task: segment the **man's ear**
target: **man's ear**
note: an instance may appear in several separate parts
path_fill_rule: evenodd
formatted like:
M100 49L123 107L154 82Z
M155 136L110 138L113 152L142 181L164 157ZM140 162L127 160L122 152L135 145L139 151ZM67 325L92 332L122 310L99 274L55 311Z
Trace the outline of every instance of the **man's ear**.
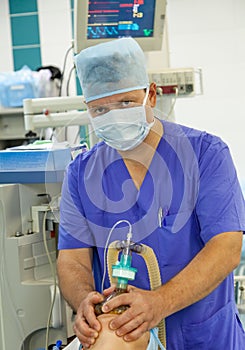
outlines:
M149 99L150 105L151 107L155 107L156 103L156 95L157 97L156 88L156 83L152 82L150 85L149 90L148 101Z

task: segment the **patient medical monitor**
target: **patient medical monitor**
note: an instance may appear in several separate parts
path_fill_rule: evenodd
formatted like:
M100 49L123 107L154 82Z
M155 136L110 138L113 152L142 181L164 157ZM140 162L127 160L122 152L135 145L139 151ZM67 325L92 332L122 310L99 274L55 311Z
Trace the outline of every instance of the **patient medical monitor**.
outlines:
M124 37L133 37L140 45L144 51L148 51L161 50L163 39L164 27L166 8L166 0L79 0L75 0L74 7L74 50L76 54L84 48L114 39Z

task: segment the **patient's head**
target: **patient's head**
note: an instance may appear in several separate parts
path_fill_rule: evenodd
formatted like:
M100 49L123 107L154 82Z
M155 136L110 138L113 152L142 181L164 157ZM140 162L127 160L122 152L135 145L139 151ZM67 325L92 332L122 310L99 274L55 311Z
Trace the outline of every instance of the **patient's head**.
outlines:
M126 342L122 337L117 336L115 332L109 328L110 321L114 318L118 316L114 314L103 314L97 317L101 324L101 330L97 339L96 340L95 344L90 347L91 350L115 350L113 349L122 350L146 350L149 342L150 336L150 332L144 333L138 340L130 342Z

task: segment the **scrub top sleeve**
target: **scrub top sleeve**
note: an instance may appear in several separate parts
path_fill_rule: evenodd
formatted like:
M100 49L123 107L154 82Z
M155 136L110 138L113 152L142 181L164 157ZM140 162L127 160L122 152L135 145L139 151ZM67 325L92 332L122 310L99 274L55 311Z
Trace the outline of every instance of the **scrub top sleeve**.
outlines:
M76 163L71 163L68 167L66 171L62 187L62 193L60 207L60 221L59 228L58 249L69 249L91 247L92 245L87 243L91 241L91 238L88 240L90 233L86 220L83 214L83 210L79 194L77 182L78 175L77 170Z
M205 151L201 154L199 163L200 175L199 192L196 205L196 211L201 231L201 238L205 243L214 236L224 232L241 231L245 231L245 205L242 193L230 152L226 144L218 138L214 138L212 142L207 146L205 144Z

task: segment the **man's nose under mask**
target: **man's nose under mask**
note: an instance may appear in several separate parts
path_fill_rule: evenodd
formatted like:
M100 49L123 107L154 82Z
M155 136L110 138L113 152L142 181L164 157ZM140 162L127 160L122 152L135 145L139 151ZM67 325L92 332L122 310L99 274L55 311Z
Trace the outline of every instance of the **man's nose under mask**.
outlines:
M130 150L136 147L145 139L149 132L154 122L148 123L146 119L146 111L144 105L140 105L136 107L125 108L119 109L113 109L105 114L91 119L91 120L96 136L104 140L106 144L107 144L113 148L123 151Z

